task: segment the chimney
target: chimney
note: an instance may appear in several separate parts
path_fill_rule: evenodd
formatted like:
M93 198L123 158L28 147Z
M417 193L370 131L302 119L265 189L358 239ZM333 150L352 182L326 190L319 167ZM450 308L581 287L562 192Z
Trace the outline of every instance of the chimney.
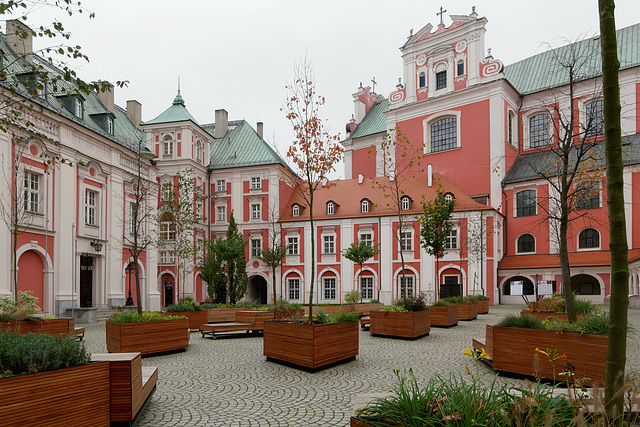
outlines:
M6 22L6 38L9 45L17 55L24 58L27 62L32 63L33 61L33 43L32 30L23 23L18 20L10 20Z
M223 138L226 134L228 130L228 113L225 109L220 109L215 111L215 131L214 138Z
M104 81L99 81L98 84L104 86L105 91L99 90L98 95L99 100L105 107L109 111L115 114L114 101L114 86L108 82Z
M257 122L256 129L258 135L262 140L263 138L263 122Z
M432 169L432 165L430 163L427 167L427 171L428 187L432 187L433 183Z
M142 120L141 119L141 105L138 101L134 100L127 100L127 106L126 110L127 116L132 123L139 129L141 129L140 125Z

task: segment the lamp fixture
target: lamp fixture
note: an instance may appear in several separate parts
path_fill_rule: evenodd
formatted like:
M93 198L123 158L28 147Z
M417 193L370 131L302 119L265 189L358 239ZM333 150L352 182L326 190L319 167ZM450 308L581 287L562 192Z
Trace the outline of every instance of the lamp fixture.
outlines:
M103 243L97 240L90 242L90 246L92 246L96 252L101 252L102 246L103 248Z

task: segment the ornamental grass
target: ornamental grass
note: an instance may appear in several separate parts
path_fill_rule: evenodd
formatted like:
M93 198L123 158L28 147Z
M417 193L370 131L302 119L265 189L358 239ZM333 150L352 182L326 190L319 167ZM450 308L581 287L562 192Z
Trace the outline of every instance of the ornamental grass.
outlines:
M167 315L160 312L142 312L142 315L140 315L136 312L118 312L111 315L109 321L116 323L130 323L152 321L163 321L177 319L185 319L188 317L181 315Z

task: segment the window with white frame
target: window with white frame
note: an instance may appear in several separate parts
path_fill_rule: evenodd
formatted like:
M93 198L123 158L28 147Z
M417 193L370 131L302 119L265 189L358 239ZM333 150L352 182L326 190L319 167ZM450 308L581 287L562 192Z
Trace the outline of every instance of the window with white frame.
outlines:
M31 213L40 213L40 175L29 171L25 171L24 176L24 211Z
M255 204L251 204L251 219L254 220L259 220L261 217L261 205L258 203L253 203Z
M251 189L261 189L261 178L259 177L252 177L251 180Z
M413 248L413 234L411 230L407 230L409 231L404 231L400 232L400 247L401 251L411 251Z
M299 253L299 249L298 238L297 236L287 237L287 255L298 255Z
M600 236L599 232L595 229L591 228L588 228L581 231L579 235L578 244L578 249L596 249L600 247Z
M455 148L458 146L457 127L457 117L445 117L430 124L430 146L431 152L436 152L443 151Z
M536 194L535 190L524 190L516 193L516 217L531 216L536 216Z
M516 136L517 134L517 125L515 113L511 111L509 111L508 116L508 143L513 146L516 146L517 142Z
M421 72L419 75L419 87L422 88L426 86L426 77L424 72Z
M74 115L82 120L83 116L83 103L81 98L77 96L75 97L74 110Z
M336 278L334 277L328 277L323 279L324 297L325 300L331 300L336 299Z
M174 151L174 143L173 139L171 135L165 135L163 138L162 144L163 150L162 152L164 157L170 158L173 157Z
M326 206L326 209L327 215L333 215L335 212L335 206L333 202L328 202Z
M226 206L217 206L216 209L217 213L217 217L216 217L218 222L226 222Z
M454 228L450 232L446 237L445 244L445 249L449 250L453 250L458 249L458 230Z
M172 251L160 251L160 263L163 264L174 264L175 262L175 253Z
M372 234L370 233L361 233L359 237L360 237L360 243L371 247L373 246L373 241Z
M176 236L176 232L175 223L172 221L162 221L160 224L160 239L167 241L175 240Z
M226 193L226 181L224 180L217 180L216 189L217 192L220 193Z
M129 231L130 234L135 235L137 230L138 216L138 204L135 202L129 202L129 218L130 222Z
M198 140L196 143L196 160L198 161L202 161L203 149L201 141Z
M85 224L94 226L97 225L97 192L86 189L85 192L85 202L84 206L85 220Z
M457 76L461 76L465 74L465 71L464 60L459 60L457 63Z
M545 113L540 113L542 114L537 114L529 118L529 148L535 148L545 146L549 144L549 115Z
M578 183L577 191L573 194L575 194L576 201L575 205L577 210L596 209L601 207L600 192L600 181L585 181Z
M323 235L323 240L324 244L323 251L324 254L334 254L335 252L335 236L331 235L325 235L324 237Z
M300 209L299 205L295 204L292 207L292 215L293 217L297 217L300 216Z
M114 123L113 118L109 116L108 118L107 116L107 132L111 135L115 134L114 133Z
M409 210L410 208L410 198L408 197L403 197L401 200L401 210Z
M413 276L405 275L404 277L401 275L397 277L399 277L400 285L400 296L406 296L413 295L414 293L414 278Z
M287 278L288 288L288 294L289 300L299 300L300 298L300 279L298 278L289 278L288 280Z
M362 298L365 299L373 299L374 297L373 276L361 276L360 283L361 281L361 288Z
M585 120L586 138L593 138L604 135L604 110L603 99L595 100L585 105Z
M454 195L452 193L448 192L444 194L444 199L449 202L454 201Z
M261 239L256 238L252 238L254 239L251 239L251 256L254 257L259 257L261 254L262 248L262 244Z
M170 183L163 183L162 186L161 193L161 197L163 201L168 201L172 199L173 195L173 185Z
M361 212L364 213L368 213L370 205L369 200L365 199L361 201Z
M445 70L443 71L438 72L435 74L436 82L436 90L438 90L443 89L447 87L447 71Z

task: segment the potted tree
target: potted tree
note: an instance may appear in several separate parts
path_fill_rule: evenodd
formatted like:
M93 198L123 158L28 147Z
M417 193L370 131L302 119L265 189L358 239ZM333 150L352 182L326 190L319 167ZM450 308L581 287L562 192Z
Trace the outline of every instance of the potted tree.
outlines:
M189 320L184 316L170 316L165 313L155 312L143 312L141 316L136 312L119 312L112 315L106 323L106 343L108 352L139 352L143 354L150 354L183 349L187 349L189 342Z
M337 143L338 136L331 136L324 122L319 116L319 109L324 103L324 98L316 93L316 85L313 77L310 63L305 59L296 69L295 83L287 87L289 95L283 109L292 124L296 137L287 153L300 175L292 174L287 184L307 207L311 231L310 236L311 254L315 254L314 201L314 195L326 185L330 185L326 176L334 169L335 164L340 158L344 149ZM264 323L264 354L269 360L301 366L308 369L315 370L327 365L353 359L358 354L359 342L357 315L340 311L330 317L324 315L313 317L313 302L315 275L315 255L312 255L311 272L309 284L308 322L295 322L273 321Z
M422 295L416 297L411 295L397 301L392 305L380 311L372 311L370 314L370 334L392 337L415 339L429 334L430 330L430 311Z

